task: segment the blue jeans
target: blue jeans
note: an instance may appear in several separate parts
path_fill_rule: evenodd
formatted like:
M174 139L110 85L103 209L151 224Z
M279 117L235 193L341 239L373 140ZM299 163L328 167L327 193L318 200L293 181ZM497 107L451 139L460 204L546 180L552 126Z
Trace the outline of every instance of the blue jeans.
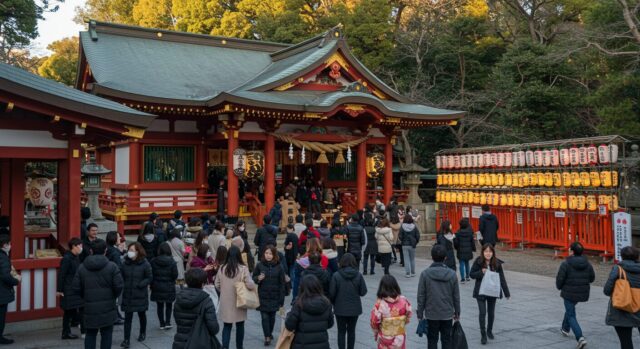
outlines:
M470 277L469 275L470 271L469 264L469 260L459 260L459 264L460 274L461 280L463 280Z
M244 329L244 321L235 323L236 329L236 349L243 349ZM222 343L224 348L229 348L229 343L230 343L232 327L235 324L229 323L224 323L222 335Z
M577 320L576 315L575 307L577 303L575 302L564 299L565 315L562 324L562 329L568 332L570 328L573 332L577 341L583 336L581 328Z

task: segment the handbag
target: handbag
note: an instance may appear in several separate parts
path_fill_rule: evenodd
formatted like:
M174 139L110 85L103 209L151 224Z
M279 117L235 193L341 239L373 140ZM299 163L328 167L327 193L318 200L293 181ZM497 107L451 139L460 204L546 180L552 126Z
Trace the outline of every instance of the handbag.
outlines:
M275 349L290 349L292 345L295 334L294 332L287 329L285 325L285 317L282 318L281 330L277 341L275 347Z
M640 309L640 289L636 288L632 288L627 278L626 272L624 271L622 267L618 266L618 279L616 280L613 293L611 297L612 306L617 309L631 313L637 313Z
M465 334L460 323L460 321L455 321L453 325L452 334L452 344L451 348L454 349L468 349L468 345Z
M484 274L480 287L479 291L479 295L489 296L490 297L499 298L501 294L501 288L500 277L499 273L487 269Z
M244 280L246 279L244 268L243 270L241 278L241 281L235 282L234 286L236 291L236 307L242 309L255 309L259 307L260 303L258 293L258 285L255 286L254 290L249 290L246 285Z
M205 315L205 307L201 304L199 313L197 318L192 328L188 339L185 345L184 349L197 349L206 348L217 349L222 348L222 344L220 343L215 335L211 336L206 327L204 319Z

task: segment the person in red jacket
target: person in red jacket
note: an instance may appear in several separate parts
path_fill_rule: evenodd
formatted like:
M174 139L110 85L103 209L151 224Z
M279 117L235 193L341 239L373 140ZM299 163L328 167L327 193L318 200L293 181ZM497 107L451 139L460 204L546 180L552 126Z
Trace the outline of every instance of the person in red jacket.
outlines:
M313 227L313 219L308 219L304 222L307 228L299 235L298 243L300 255L306 255L307 251L306 243L308 239L313 238L320 239L320 234L317 229Z

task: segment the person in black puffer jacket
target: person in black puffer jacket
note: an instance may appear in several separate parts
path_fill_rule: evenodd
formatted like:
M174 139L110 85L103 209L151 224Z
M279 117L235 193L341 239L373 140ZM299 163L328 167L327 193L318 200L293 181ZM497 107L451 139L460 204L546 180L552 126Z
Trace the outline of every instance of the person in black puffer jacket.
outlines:
M60 264L60 269L58 273L57 288L57 293L61 296L60 305L64 312L63 317L62 334L61 339L76 339L79 337L71 333L71 320L75 320L82 324L81 318L82 314L81 310L83 305L83 301L79 294L73 294L72 287L73 280L80 264L79 255L82 251L82 241L78 238L72 238L68 244L69 250L65 252ZM81 333L84 333L84 326L82 326Z
M301 273L300 277L302 278L306 275L314 275L318 279L322 286L324 296L329 297L330 276L329 272L322 268L321 264L322 256L320 253L312 253L308 256L310 265L303 271Z
M143 231L139 236L137 240L145 250L146 258L149 262L153 260L156 256L158 247L161 242L156 235L153 224L146 224Z
M363 267L363 274L367 276L367 265L370 261L370 271L371 275L375 274L374 270L375 266L375 259L378 252L378 248L377 241L375 234L375 227L376 223L373 216L372 212L368 212L364 214L365 218L364 220L365 224L364 229L366 236L367 241L366 246L364 250Z
M470 281L470 268L469 261L473 259L473 254L476 250L476 245L474 239L474 234L469 222L468 218L462 218L459 223L460 229L455 233L456 237L454 240L454 246L457 252L457 257L460 264L460 271L461 283L465 283L465 281Z
M151 262L153 276L151 286L151 293L150 300L157 303L157 314L161 329L168 329L172 328L171 319L173 304L176 298L176 292L175 288L178 275L177 263L173 260L171 249L167 242L161 244L158 250L158 255Z
M258 250L258 255L262 256L266 246L269 245L277 246L277 237L278 229L271 224L271 217L268 215L264 215L263 220L263 226L257 230L254 239L254 244Z
M410 214L406 214L400 229L399 236L403 251L405 265L405 277L412 277L416 275L415 269L415 252L420 236L419 230L415 224L413 218Z
M300 293L297 298L292 309L288 314L284 324L287 330L294 332L294 338L290 349L330 349L328 331L334 324L334 317L331 303L323 294L322 286L318 279L312 275L307 275L302 277L300 285Z
M359 272L359 267L356 263L354 256L347 252L340 260L340 267L339 271L333 274L330 285L329 296L334 306L334 310L338 327L338 345L339 349L345 349L345 336L347 336L347 344L346 348L353 349L355 344L355 331L358 318L362 313L362 306L361 297L365 296L367 292L367 287L363 277Z
M115 231L111 231L107 233L106 238L107 247L106 256L110 261L117 265L121 271L122 265L123 253L119 247L120 235ZM124 322L124 316L117 309L117 316L118 320L116 321L115 325L122 325ZM118 299L118 304L121 304L121 294Z
M560 266L556 279L556 285L557 289L561 290L561 296L564 300L565 312L561 328L562 333L567 337L569 334L569 329L573 331L580 348L586 345L586 341L582 335L582 330L577 320L575 308L578 302L585 302L589 300L590 285L595 279L595 273L593 268L587 259L582 255L584 248L579 242L573 242L570 247L571 255Z
M293 279L294 275L295 265L296 258L298 257L298 237L294 231L294 227L292 224L288 224L286 228L286 232L287 234L284 242L285 256L286 263L290 278Z
M448 220L442 221L440 228L436 235L436 245L442 245L446 250L446 257L444 263L446 266L455 271L456 267L454 251L455 240L455 236L452 231L451 223Z
M356 260L359 266L362 256L362 248L366 242L366 235L363 226L359 224L360 218L358 214L354 214L351 218L350 223L343 229L347 236L347 247L346 251L354 256Z
M640 264L638 261L640 254L637 248L631 246L623 247L620 253L622 260L619 264L614 266L602 290L606 296L613 296L616 281L620 278L621 267L632 289L640 289ZM633 348L632 334L634 329L640 327L640 312L633 313L615 308L610 300L608 307L605 323L610 326L614 327L619 338L622 349Z
M174 316L177 328L172 347L172 349L184 349L190 339L192 347L203 348L220 348L219 343L215 336L220 330L216 314L215 306L210 297L202 288L207 279L207 274L202 268L193 268L185 273L185 281L188 287L181 290L176 297ZM193 328L200 315L204 316L202 323L206 327L206 331L198 331L198 333L209 334L208 338L194 338L193 333L197 330ZM218 346L213 346L211 342L215 342Z
M273 330L275 325L276 313L284 304L286 283L285 276L285 267L281 264L280 257L275 247L271 245L266 245L261 262L257 265L253 272L253 280L259 286L258 290L260 305L257 310L261 312L262 326L264 337L264 345L268 347L273 339Z
M488 243L495 246L498 241L498 237L499 223L497 216L496 216L490 212L490 206L485 204L482 207L483 214L479 217L479 230L482 236L482 240L479 244L483 245Z
M95 344L98 330L101 334L101 349L111 348L113 326L117 318L117 310L116 299L122 292L124 283L120 269L105 256L106 248L106 242L97 238L91 244L92 255L87 256L78 269L72 285L73 293L80 296L84 302L84 324L87 331L85 341L85 347L95 348Z
M124 338L121 347L128 348L130 344L131 326L134 313L137 311L140 323L140 329L138 341L144 341L146 337L146 312L148 308L148 288L152 280L152 269L150 264L145 257L145 251L141 244L137 242L129 245L127 256L123 264L122 271L124 283L124 287L122 301L122 309L125 313Z

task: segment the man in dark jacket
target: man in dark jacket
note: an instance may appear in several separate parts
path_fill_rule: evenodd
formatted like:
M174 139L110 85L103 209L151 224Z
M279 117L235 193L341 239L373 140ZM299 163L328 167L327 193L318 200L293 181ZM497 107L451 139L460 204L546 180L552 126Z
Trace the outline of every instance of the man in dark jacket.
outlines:
M12 273L12 267L9 255L11 248L11 244L9 235L3 234L0 237L0 317L0 344L12 344L14 341L3 336L4 333L5 321L8 305L15 300L14 287L20 283L21 279L21 275Z
M340 269L332 275L329 292L329 297L334 306L334 311L338 327L338 348L342 349L346 348L353 349L355 344L355 332L358 319L363 311L361 297L365 296L367 292L367 287L364 278L358 271L359 266L355 264L355 260L351 254L340 261ZM345 334L347 337L347 344L345 347Z
M421 320L426 317L428 324L428 332L427 336L429 349L437 349L439 336L442 344L442 348L451 348L451 333L454 319L460 318L460 296L456 273L443 263L446 257L447 252L445 247L441 245L434 245L431 252L433 264L422 272L420 276L418 288L418 300L417 317Z
M296 235L294 226L290 223L286 228L287 234L284 243L285 252L284 252L286 264L289 271L289 275L292 280L294 276L295 262L298 255L298 236Z
M264 248L268 245L277 246L277 228L271 224L271 216L267 215L264 215L263 220L263 226L257 230L256 234L254 238L254 244L258 249L259 256L263 256Z
M92 217L91 216L91 211L89 207L82 207L80 212L81 214L80 236L80 239L83 240L86 238L87 232L87 220Z
M556 279L556 285L557 289L561 290L561 296L564 300L565 312L564 318L562 323L561 332L564 336L569 336L569 331L572 330L578 343L577 348L582 348L586 345L586 341L583 336L581 328L577 320L575 307L578 302L588 302L590 290L590 285L595 279L595 274L592 266L586 258L582 256L584 248L579 242L573 242L570 247L571 255L560 266Z
M94 223L92 223L87 226L87 233L86 237L82 240L83 242L83 248L81 254L79 255L79 259L81 263L91 254L93 242L97 240L98 226Z
M85 349L96 349L97 332L101 333L101 349L111 348L113 326L117 318L117 310L116 299L123 290L123 279L119 268L105 256L106 248L106 241L97 238L91 243L92 254L86 258L76 274L73 281L72 288L73 294L79 295L84 300L84 322L87 332L85 339Z
M221 347L215 336L219 331L219 325L216 316L215 306L210 297L202 288L207 279L207 273L200 268L192 268L185 273L185 281L188 287L183 289L177 294L174 312L174 317L177 327L172 349L182 349L186 347L188 341L190 341L191 347L204 348L214 348L212 342L218 343L217 349ZM207 329L199 329L193 328L199 316L203 316L202 324ZM199 336L193 336L196 332Z
M62 339L76 339L79 337L71 333L71 320L75 320L82 324L82 308L83 302L80 296L72 293L72 283L80 264L79 255L82 251L82 241L78 238L72 238L68 243L69 250L65 252L60 264L60 269L58 273L57 288L57 295L61 297L60 301L60 305L63 310ZM84 333L84 326L81 332Z
M345 228L345 232L347 236L347 252L353 254L356 259L357 264L359 265L362 257L362 249L366 244L366 235L363 227L360 223L360 217L357 213L351 216L350 222Z
M491 213L489 205L484 204L482 207L483 214L479 217L479 230L482 236L482 241L480 241L481 245L489 243L495 247L495 246L498 241L498 235L499 223L497 217Z

